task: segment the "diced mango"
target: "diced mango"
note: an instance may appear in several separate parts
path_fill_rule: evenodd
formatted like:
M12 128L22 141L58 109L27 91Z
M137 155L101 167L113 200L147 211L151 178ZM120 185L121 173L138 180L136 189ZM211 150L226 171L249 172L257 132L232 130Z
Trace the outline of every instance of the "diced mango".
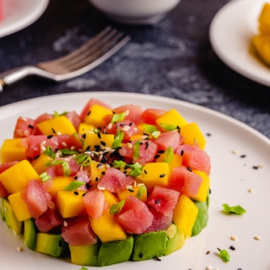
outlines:
M74 181L74 178L72 177L60 176L56 176L53 180L51 185L50 186L49 185L47 189L52 195L53 199L56 199L58 192L62 190L72 182Z
M152 163L148 163L144 165L140 179L144 183L147 188L148 189L152 188L155 185L167 186L170 175L170 168L168 163L164 162L154 162Z
M25 159L26 157L26 151L25 147L21 145L21 140L20 138L16 138L14 139L6 139L3 143L1 149L1 162L2 164L13 161L20 161Z
M92 160L90 166L90 177L91 175L90 181L90 185L92 186L96 185L99 180L106 171L106 166L103 164L94 160Z
M15 215L18 221L23 221L28 219L31 218L31 214L30 213L26 202L24 201L22 195L23 197L22 191L19 191L8 196L8 199Z
M260 14L259 19L259 32L262 34L270 35L270 3L265 3Z
M173 221L177 227L179 231L183 232L185 236L186 237L190 237L192 232L192 229L196 219L198 213L198 209L192 200L187 196L183 194L184 195L181 195L173 212Z
M177 154L173 154L173 156L170 162L169 163L170 171L171 173L173 169L182 165L182 158L181 156ZM165 154L163 153L164 154L160 154L160 155L156 160L156 162L165 162Z
M93 230L99 238L103 243L113 241L122 240L126 240L127 236L125 232L122 228L116 221L113 215L112 215L107 212L100 217L101 218L95 219L90 218L91 225Z
M180 128L188 123L186 119L175 109L171 109L160 116L156 119L157 126L162 130L166 130L167 129L163 127L167 125L172 125L180 127Z
M0 174L0 181L4 186L6 190L10 193L15 193L24 189L29 181L31 180L35 180L40 179L39 175L37 173L30 163L26 160L24 160L17 163Z
M82 121L88 124L91 124L97 127L103 127L106 125L107 121L106 117L112 116L113 114L114 113L110 110L100 105L95 104L95 105L92 106L90 111L88 113Z
M270 35L257 35L253 37L252 40L253 47L257 55L265 64L270 65Z
M114 141L114 135L112 134L107 134L97 133L99 134L93 133L86 133L85 136L83 149L85 150L83 151L92 150L90 151L97 150L97 146L99 149L100 145L102 147L112 147L112 145Z
M71 135L75 133L76 131L75 127L74 126L70 120L67 117L63 116L58 116L60 117L55 117L53 118L42 122L37 125L38 129L40 130L42 134L47 135L67 134Z
M200 176L203 180L198 192L197 195L192 198L193 199L202 202L206 202L207 197L209 192L210 184L210 180L209 176L205 173L201 171L195 170L193 170L194 173Z
M106 203L107 201L108 207L110 207L114 204L117 204L119 201L117 197L112 193L108 191L104 190L103 192L105 199Z
M193 144L198 144L202 150L203 148L204 150L206 143L206 141L204 136L197 123L189 123L181 128L181 132L180 133L184 138L184 144L188 144L192 145Z
M92 125L85 123L80 123L78 130L78 134L83 134L88 132L92 132L94 130L95 126L93 125Z
M49 166L46 166L47 163L53 160L50 156L43 154L40 155L40 156L31 162L32 165L35 170L39 175L46 171L48 167Z
M147 190L145 186L145 185L142 184L131 188L132 189L127 189L123 191L117 193L119 200L123 200L130 196L132 196L140 199L141 201L146 202L147 198ZM138 192L142 191L143 187L145 192L142 192L139 196Z
M58 192L57 197L56 204L62 217L67 218L74 217L82 214L85 210L83 200L83 195L86 191L70 191L62 190Z

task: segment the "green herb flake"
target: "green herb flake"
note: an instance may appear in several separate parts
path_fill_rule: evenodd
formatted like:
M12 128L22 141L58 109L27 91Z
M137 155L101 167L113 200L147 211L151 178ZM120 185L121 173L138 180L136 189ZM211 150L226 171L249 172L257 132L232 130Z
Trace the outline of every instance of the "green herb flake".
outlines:
M90 157L86 154L84 153L80 153L82 154L78 154L74 156L75 161L76 159L76 164L79 165L83 165L81 166L85 167L90 165L92 161L91 157Z
M227 250L224 249L222 250L218 248L220 258L225 262L229 262L230 260L230 255Z
M142 172L143 166L140 164L136 162L135 164L130 164L129 167L131 170L129 174L131 176L134 178L135 178L141 174Z
M78 189L80 187L84 185L85 185L85 183L80 181L74 181L72 182L63 189L69 191L74 191Z
M54 160L46 163L45 165L48 166L58 165L62 165L64 173L65 176L69 176L71 172L69 164L67 161L60 159L56 159L58 160Z
M114 114L111 121L112 125L113 124L117 122L123 121L126 115L126 112L122 112L124 113Z
M65 149L58 150L61 154L65 156L70 155L74 155L79 154L79 152L75 150L71 150L67 148L63 148Z
M241 215L247 212L246 211L243 207L242 207L239 205L233 206L229 206L228 204L224 204L222 205L223 207L223 211L225 214L232 215Z
M134 143L133 148L133 160L135 161L139 158L140 154L140 145L141 141L139 139L138 141Z
M67 112L64 112L60 114L56 111L53 111L54 115L54 118L61 116L66 116L67 114Z
M161 123L160 126L167 131L171 131L179 129L178 128L178 126L173 124L163 123Z
M49 180L50 178L50 176L46 173L48 172L43 172L43 173L39 175L42 180L42 182L45 182Z
M83 266L82 266L80 270L88 270L88 268L87 268Z
M174 152L172 147L171 146L165 151L164 156L164 161L168 163L169 164L170 164L173 158Z
M144 131L148 133L148 134L152 134L153 132L157 131L157 127L154 125L147 124L143 124L143 127Z
M112 148L116 148L121 146L123 138L124 138L124 134L122 130L118 129L115 136L112 146Z
M120 169L125 167L126 165L126 163L124 161L120 160L114 160L113 163L113 167Z
M147 190L145 186L146 185L141 185L137 193L138 200L139 198L141 200L143 196L147 191Z
M112 205L109 211L109 212L111 215L115 215L119 213L120 213L120 212L122 209L125 203L125 200L121 200L119 203L115 204Z
M50 146L47 146L44 152L43 153L48 156L54 159L55 158L55 154Z

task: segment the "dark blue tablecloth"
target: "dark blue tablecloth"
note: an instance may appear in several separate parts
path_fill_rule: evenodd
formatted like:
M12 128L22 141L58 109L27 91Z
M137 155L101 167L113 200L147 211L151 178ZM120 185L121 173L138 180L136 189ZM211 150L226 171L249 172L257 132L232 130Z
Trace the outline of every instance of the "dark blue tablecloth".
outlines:
M57 83L34 77L30 77L8 87L0 96L0 106L35 97L61 93L87 91L121 91L151 94L175 98L204 106L231 116L249 125L270 138L270 88L256 83L236 73L219 60L213 51L209 39L209 27L215 13L229 1L225 0L182 0L180 4L161 21L153 26L135 26L119 24L111 21L90 5L87 0L52 0L44 14L33 24L20 31L0 39L0 72L19 66L55 58L71 51L109 24L118 27L132 36L132 40L114 56L93 70L81 76L65 82Z

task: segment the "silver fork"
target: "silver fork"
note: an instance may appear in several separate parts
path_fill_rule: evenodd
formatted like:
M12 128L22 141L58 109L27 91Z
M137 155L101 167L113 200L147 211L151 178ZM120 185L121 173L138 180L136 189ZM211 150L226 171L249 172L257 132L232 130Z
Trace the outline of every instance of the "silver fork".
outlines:
M127 43L131 37L109 26L102 31L78 49L65 56L57 59L39 63L35 65L24 66L10 70L0 74L0 93L4 88L4 87L30 75L34 75L57 81L67 80L80 75L94 68L103 62L111 56Z

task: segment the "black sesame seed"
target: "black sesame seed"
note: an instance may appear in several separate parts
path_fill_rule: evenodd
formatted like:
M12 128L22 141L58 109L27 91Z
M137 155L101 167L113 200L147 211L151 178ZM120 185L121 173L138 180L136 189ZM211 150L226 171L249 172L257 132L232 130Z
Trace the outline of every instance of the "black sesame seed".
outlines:
M187 166L187 171L188 169L191 173L192 172L192 168L188 167Z
M90 151L91 146L89 144L86 148L86 151Z
M30 124L29 123L28 128L33 129L34 129L34 126Z
M34 160L38 159L40 155L38 155L34 157Z
M158 198L155 202L155 204L159 204L160 202L160 200Z
M147 174L147 170L144 170L144 173Z
M252 168L256 170L260 167L257 166L253 166Z
M165 151L163 150L159 150L158 153L161 154L165 153Z
M232 250L233 250L237 249L233 246L230 246L231 251Z
M158 177L163 178L167 175L166 174L162 174Z
M95 179L96 183L99 179L97 176Z
M181 150L181 154L179 155L183 156L184 154L184 150Z
M153 259L157 261L161 261L162 260L158 257L156 255Z
M143 258L144 254L143 256L143 253L139 253L139 258Z
M51 139L53 136L54 135L49 135L48 134L47 139Z
M91 186L89 182L86 183L86 188L89 189L91 188Z
M101 174L104 175L105 175L105 171L102 171Z
M98 138L101 139L101 134L99 133L97 133Z
M84 133L83 135L82 133L82 137L85 141L86 137L86 133Z
M146 142L145 144L145 148L146 150L149 146L149 142Z
M75 196L76 195L79 195L79 192L78 191L74 191Z
M100 141L100 143L102 146L106 146L106 142L102 141Z
M244 154L239 157L241 158L245 158L247 156Z
M88 117L91 113L91 110L89 110L87 114Z
M161 156L159 155L155 155L154 158L157 159Z
M130 121L129 126L132 126L134 124L131 122Z
M53 133L55 133L57 132L53 129L55 128L53 128L51 129Z
M78 178L78 176L75 175L74 178L76 181Z
M129 189L128 190L128 191L133 193L134 191L135 190Z

